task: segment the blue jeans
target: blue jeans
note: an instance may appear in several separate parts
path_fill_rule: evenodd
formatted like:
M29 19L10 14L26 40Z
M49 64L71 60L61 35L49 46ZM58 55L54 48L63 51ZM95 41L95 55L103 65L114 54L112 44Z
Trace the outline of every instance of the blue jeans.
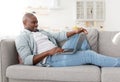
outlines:
M118 66L118 59L116 58L111 57L100 54L97 53L91 50L90 49L89 42L88 44L87 40L84 40L80 49L74 54L69 55L59 54L48 57L47 61L47 65L48 64L53 67L58 67L73 66L77 66L87 64L91 64L103 67L113 67ZM68 41L66 41L62 48L73 48L74 46L74 42L75 44L77 37L78 39L78 35L76 35L72 36Z

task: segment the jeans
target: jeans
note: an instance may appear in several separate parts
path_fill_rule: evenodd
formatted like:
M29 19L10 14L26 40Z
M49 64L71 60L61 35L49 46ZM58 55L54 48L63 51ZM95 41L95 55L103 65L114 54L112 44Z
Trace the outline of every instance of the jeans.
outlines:
M97 53L91 50L90 49L89 43L88 43L86 38L83 42L81 47L76 53L72 54L68 55L70 54L65 55L67 54L59 54L51 56L49 56L46 62L46 64L48 64L53 67L60 67L73 66L77 66L87 64L91 64L96 65L102 67L113 67L118 66L119 60L118 62L118 58L111 57L100 54ZM64 49L65 48L71 48L75 47L74 44L75 43L77 38L78 38L78 35L76 35L72 36L68 41L66 41L62 48Z

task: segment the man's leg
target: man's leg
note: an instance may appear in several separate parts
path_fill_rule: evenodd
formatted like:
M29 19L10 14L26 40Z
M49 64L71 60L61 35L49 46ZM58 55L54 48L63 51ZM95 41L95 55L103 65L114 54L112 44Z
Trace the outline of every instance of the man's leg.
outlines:
M81 48L81 50L90 50L90 46L87 40L87 37L83 42Z
M77 34L71 37L66 41L62 47L62 49L74 49L75 46L78 40L79 36L79 34ZM90 46L87 40L88 39L85 39L82 44L81 48L78 50L86 50L90 49Z
M77 34L71 37L66 41L62 47L62 49L74 49L75 46L78 40L79 34Z
M64 54L60 55L61 54L57 55L51 56L53 57L47 60L49 61L47 61L51 66L56 67L72 66L77 66L90 63L91 64L92 64L103 67L113 67L118 66L118 64L120 61L118 63L118 59L116 58L111 57L102 55L90 50L85 50L87 51L79 51L72 55L62 55Z

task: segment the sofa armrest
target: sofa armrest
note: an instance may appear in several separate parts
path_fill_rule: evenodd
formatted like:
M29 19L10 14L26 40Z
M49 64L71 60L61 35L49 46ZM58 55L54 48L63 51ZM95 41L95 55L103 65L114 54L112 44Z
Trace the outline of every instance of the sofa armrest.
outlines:
M1 82L7 82L6 74L6 70L8 66L13 65L18 63L18 59L17 55L18 57L15 45L15 41L12 39L3 39L2 41L1 39L0 46L0 70L1 78Z

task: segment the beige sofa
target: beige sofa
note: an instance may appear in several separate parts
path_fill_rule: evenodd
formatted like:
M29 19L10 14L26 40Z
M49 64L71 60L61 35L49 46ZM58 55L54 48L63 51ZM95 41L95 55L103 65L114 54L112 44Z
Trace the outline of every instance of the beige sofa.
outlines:
M91 65L85 65L70 67L44 67L32 66L22 65L18 64L18 59L16 50L15 46L14 39L2 39L0 43L0 82L120 82L120 68L118 67L105 67L101 68L97 66ZM116 33L119 33L117 32L113 32L103 31L101 32L94 29L88 29L89 33L87 36L88 39L91 47L93 50L99 53L104 54L115 57L119 57L120 55L120 45L117 45L113 44L112 40Z

